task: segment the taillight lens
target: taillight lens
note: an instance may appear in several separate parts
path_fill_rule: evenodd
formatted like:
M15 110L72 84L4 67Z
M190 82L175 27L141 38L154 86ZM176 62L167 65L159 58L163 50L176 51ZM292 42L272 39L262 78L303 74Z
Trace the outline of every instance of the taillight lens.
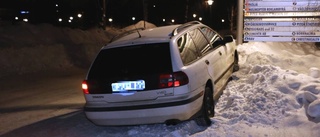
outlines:
M161 88L176 87L181 86L187 84L188 84L189 81L187 76L184 72L180 71L178 72L176 72L168 74L161 74L160 77L159 88Z
M89 94L88 85L85 79L82 83L82 89L84 94Z

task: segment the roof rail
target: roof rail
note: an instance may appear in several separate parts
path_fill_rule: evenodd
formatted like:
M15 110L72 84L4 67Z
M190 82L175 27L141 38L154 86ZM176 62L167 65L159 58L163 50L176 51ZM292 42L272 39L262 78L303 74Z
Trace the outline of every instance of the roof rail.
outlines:
M173 36L174 36L180 32L180 30L181 30L195 24L203 24L201 22L197 21L192 21L185 23L179 26L173 30L172 35Z
M120 38L133 33L135 32L139 32L139 30L143 30L146 28L139 27L141 28L137 28L126 31L119 34L113 37L109 42L110 43Z

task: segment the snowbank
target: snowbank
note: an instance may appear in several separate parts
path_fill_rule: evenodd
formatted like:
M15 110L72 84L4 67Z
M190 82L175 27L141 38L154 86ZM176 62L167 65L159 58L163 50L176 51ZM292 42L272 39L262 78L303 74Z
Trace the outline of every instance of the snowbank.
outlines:
M156 27L155 25L144 21L141 21L136 24L122 29L113 28L109 27L104 30L100 28L94 28L87 30L64 28L46 24L42 24L34 25L22 22L18 24L14 25L2 22L0 28L0 60L1 64L0 71L0 78L5 76L16 75L46 71L61 71L75 67L78 68L87 69L95 56L102 46L108 43L111 38L123 31L146 26L146 28L151 28Z
M305 107L307 116L316 119L316 121L320 120L320 80L319 73L320 63L315 63L320 61L320 51L314 43L291 43L287 42L283 43L276 43L268 42L264 43L258 42L260 43L250 43L251 46L245 45L241 45L238 47L240 55L244 55L241 60L246 69L238 76L245 75L249 75L247 79L238 78L246 81L244 85L239 85L240 90L249 91L245 88L249 85L259 84L260 90L258 92L253 94L265 94L282 93L282 95L271 95L278 98L271 98L271 101L275 101L289 107L280 110L285 114L288 110L297 109L301 107ZM264 102L267 98L263 97L263 101L259 101L261 104L259 109L266 110L271 110L265 107L269 104ZM295 97L295 101L291 100ZM270 113L269 111L262 113ZM251 97L253 95L246 95ZM270 112L276 112L275 110Z
M237 49L240 51L240 56L243 57L242 63L246 62L246 64L256 64L260 65L267 64L272 64L280 67L283 69L294 70L300 73L308 74L311 68L312 69L312 73L316 73L316 68L320 69L320 63L315 63L320 61L320 51L318 47L313 43L300 43L280 42L274 43L276 42L252 42L248 45L253 45L251 46L246 46L248 44L244 44ZM312 75L317 76L317 73ZM248 54L250 56L244 56Z
M1 24L0 31L0 60L1 64L0 71L0 77L21 74L32 73L42 71L51 71L68 69L73 67L82 68L87 68L95 55L100 48L112 38L114 34L110 33L98 28L94 28L86 30L56 27L48 24L44 24L34 25L25 23L21 23L17 25L7 24Z

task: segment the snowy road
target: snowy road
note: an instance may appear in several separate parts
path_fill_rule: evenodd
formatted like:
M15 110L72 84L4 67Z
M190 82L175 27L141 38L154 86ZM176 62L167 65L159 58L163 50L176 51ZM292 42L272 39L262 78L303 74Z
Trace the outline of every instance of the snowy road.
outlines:
M1 98L0 101L1 106L0 109L0 135L9 132L9 135L16 131L14 130L20 131L20 129L27 129L28 133L30 133L29 127L38 122L41 123L42 120L53 118L56 116L60 116L67 113L80 111L84 103L84 99L82 93L80 85L82 78L83 80L84 75L78 72L76 73L66 73L58 75L48 74L40 76L31 75L5 79L1 79L1 84L2 89L0 93ZM26 135L27 133L21 132L22 135ZM43 128L38 130L44 130Z

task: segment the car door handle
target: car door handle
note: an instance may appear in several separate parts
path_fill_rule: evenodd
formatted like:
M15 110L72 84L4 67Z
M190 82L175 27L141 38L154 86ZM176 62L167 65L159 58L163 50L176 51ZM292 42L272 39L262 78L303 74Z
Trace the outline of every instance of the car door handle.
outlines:
M207 60L205 60L205 63L208 65L211 63Z
M222 54L220 50L219 53L220 57Z

